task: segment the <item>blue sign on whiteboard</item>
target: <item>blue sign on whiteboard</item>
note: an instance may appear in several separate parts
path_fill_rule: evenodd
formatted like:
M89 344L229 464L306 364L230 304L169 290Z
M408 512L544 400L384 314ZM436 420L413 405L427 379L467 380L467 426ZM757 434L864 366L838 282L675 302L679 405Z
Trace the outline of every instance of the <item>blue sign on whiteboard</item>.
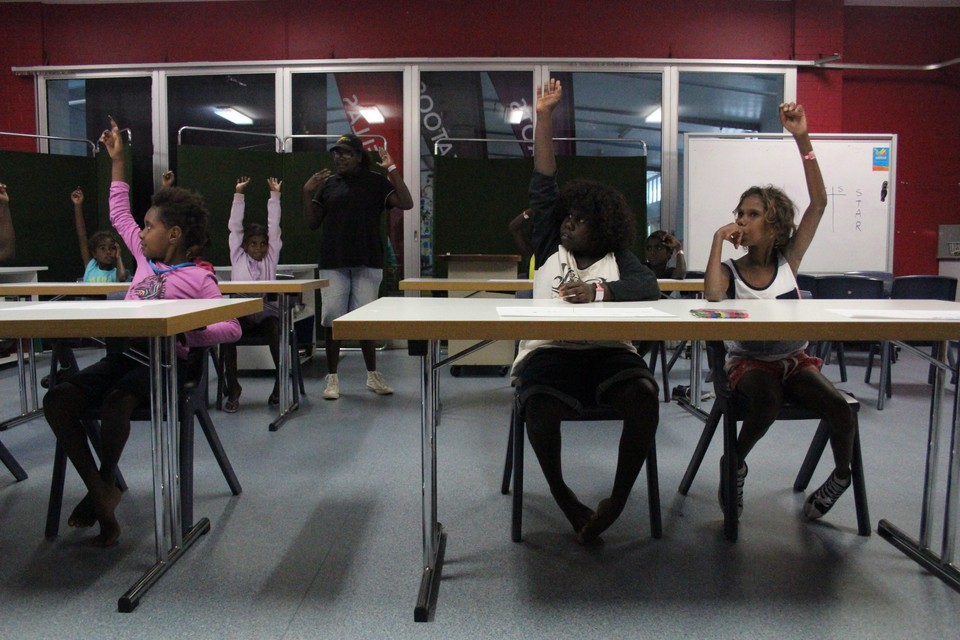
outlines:
M873 162L872 160L873 171L889 171L890 151L888 147L874 147L873 150Z

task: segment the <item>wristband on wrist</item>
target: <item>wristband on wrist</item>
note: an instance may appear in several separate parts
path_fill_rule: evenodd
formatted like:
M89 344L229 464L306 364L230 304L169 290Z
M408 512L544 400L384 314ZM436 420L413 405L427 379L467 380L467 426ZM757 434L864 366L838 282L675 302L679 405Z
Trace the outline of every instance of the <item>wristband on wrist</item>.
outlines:
M805 161L812 160L816 160L816 156L814 152L812 150L807 153L801 155L802 159Z
M605 289L602 284L596 282L594 286L595 288L595 300L593 301L600 302L604 300Z
M397 168L395 164L391 164L387 169L387 173L397 171Z

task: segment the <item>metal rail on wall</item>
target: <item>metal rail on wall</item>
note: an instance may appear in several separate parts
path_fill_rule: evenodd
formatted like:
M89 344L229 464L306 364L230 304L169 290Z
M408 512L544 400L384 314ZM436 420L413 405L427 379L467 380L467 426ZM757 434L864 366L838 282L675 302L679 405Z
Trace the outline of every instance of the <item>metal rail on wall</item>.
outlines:
M36 134L30 134L10 132L0 131L0 135L31 138L39 140L52 140L74 142L89 144L92 158L96 156L97 148L97 143L85 138L78 138L58 136L52 136ZM127 130L129 135L129 129L125 129Z
M336 139L342 136L344 134L292 134L283 138L283 149L286 150L287 141L302 139ZM357 136L358 138L377 139L381 141L383 149L387 149L387 140L384 136L377 134L363 134Z
M182 140L184 132L193 131L198 131L222 133L262 137L269 137L274 139L276 147L276 151L283 152L283 143L279 136L274 134L225 129L211 128L192 126L187 125L179 128L177 134L177 142L178 146L182 144Z

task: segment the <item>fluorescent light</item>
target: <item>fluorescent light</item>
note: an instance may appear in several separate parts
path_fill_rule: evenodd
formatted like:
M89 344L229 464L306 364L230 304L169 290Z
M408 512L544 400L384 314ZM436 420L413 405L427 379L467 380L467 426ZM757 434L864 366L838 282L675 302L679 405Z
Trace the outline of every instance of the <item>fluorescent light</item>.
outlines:
M662 111L660 107L658 107L648 115L645 119L645 123L660 123L662 120Z
M251 125L255 122L251 118L232 107L224 106L219 106L214 108L215 114L237 125Z
M506 110L506 120L508 124L514 125L519 124L523 121L525 114L525 110L521 108L514 108Z
M384 123L385 119L378 107L375 106L371 107L361 107L359 110L362 116L366 119L368 123L375 124Z

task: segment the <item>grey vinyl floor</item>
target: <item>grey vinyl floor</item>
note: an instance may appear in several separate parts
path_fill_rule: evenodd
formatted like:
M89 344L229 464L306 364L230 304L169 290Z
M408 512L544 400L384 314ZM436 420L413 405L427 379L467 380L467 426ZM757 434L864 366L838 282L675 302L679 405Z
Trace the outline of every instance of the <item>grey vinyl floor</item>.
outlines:
M419 386L416 361L400 349L380 353L380 369L397 393L383 398L366 391L360 354L348 353L341 364L342 397L333 403L320 398L325 367L322 357L307 365L307 396L298 414L278 432L268 432L268 376L247 376L238 414L212 413L243 486L243 495L232 497L202 438L197 440L196 514L210 518L213 527L160 579L133 613L117 613L117 600L152 563L154 555L149 439L146 424L136 424L121 465L130 487L118 510L124 534L116 547L102 551L88 546L91 531L62 528L58 539L45 540L43 530L55 440L42 417L0 434L31 477L19 484L0 466L0 638L255 638L260 639L355 638L956 638L960 623L960 595L877 536L858 537L852 493L845 496L823 522L810 524L798 517L804 496L792 490L793 479L816 425L812 422L776 424L751 455L738 543L725 542L716 496L720 440L715 441L687 498L675 492L703 425L675 404L661 403L658 445L664 537L650 538L643 473L622 517L594 547L579 547L550 495L528 446L523 543L514 544L509 535L510 499L499 492L512 391L506 377L441 377L443 411L438 433L439 517L449 535L435 617L430 623L413 622L421 566ZM865 353L848 350L849 388L862 400L860 421L872 526L884 517L914 536L918 533L929 407L926 367L918 357L904 354L894 368L894 395L883 412L876 411L876 384L863 384ZM619 427L613 422L564 427L565 472L569 483L583 500L594 504L610 490ZM18 414L15 369L0 370L0 416ZM83 495L81 484L71 468L67 477L65 512ZM689 363L679 360L670 385L685 383ZM828 454L814 476L813 487L823 481L831 468ZM955 397L947 391L942 407L948 416ZM840 379L836 364L824 368L830 379ZM934 551L941 550L937 524Z

